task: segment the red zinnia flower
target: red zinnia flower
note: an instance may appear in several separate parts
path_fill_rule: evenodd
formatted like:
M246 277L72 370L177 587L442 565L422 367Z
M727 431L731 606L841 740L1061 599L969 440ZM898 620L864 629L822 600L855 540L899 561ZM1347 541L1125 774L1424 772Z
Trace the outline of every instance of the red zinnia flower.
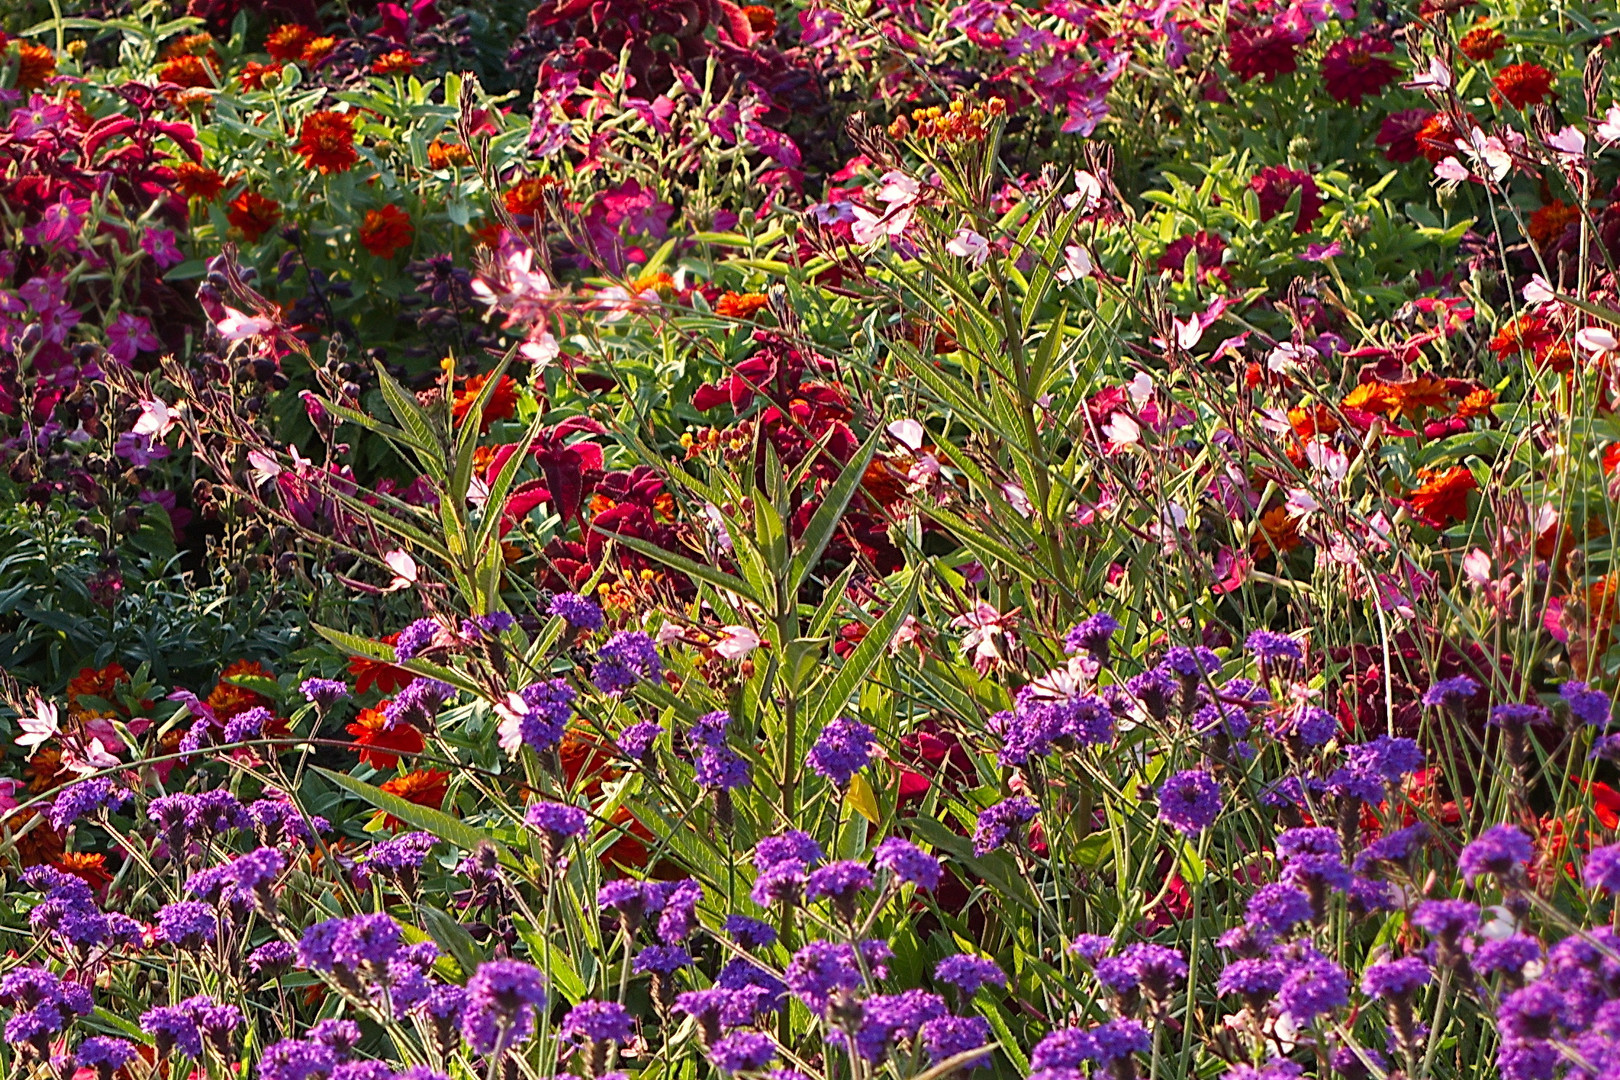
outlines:
M309 39L302 52L301 58L305 63L313 65L325 58L333 52L337 45L337 39L332 36L322 36Z
M349 673L355 678L355 693L366 694L374 687L383 694L394 693L412 681L416 675L394 665L367 657L352 657L349 666ZM383 644L393 646L399 636L397 632L380 638Z
M309 28L296 24L285 24L270 32L265 43L266 52L275 60L284 62L295 61L302 58L306 47L313 37Z
M231 225L239 229L249 242L256 242L266 233L275 227L280 217L280 207L277 201L245 189L228 204L227 219Z
M1305 43L1306 35L1297 28L1276 23L1260 26L1246 26L1229 21L1228 26L1228 68L1245 83L1260 75L1268 84L1274 82L1277 76L1297 70L1297 51Z
M1321 212L1321 201L1318 189L1310 174L1278 165L1263 168L1250 182L1250 188L1258 194L1261 220L1268 220L1282 211L1297 190L1301 193L1298 213L1293 228L1295 234L1308 231Z
M1489 347L1496 353L1498 360L1504 360L1521 353L1536 354L1557 339L1557 334L1538 314L1518 315L1502 326L1490 340Z
M225 178L214 170L193 162L181 162L172 167L176 185L186 198L197 198L207 201L212 201L220 195L225 185Z
M1375 139L1375 143L1385 147L1384 153L1385 159L1395 163L1402 163L1414 160L1423 152L1418 142L1418 136L1434 113L1422 107L1394 112L1386 116Z
M1483 63L1493 60L1497 54L1507 43L1504 34L1482 23L1463 34L1458 43L1459 50L1470 59Z
M248 61L238 76L238 81L242 90L258 90L263 89L263 79L266 74L274 72L278 73L281 69L279 64Z
M548 185L545 178L530 178L522 181L505 192L503 198L507 211L516 216L533 215L544 205L544 193Z
M1415 140L1420 151L1427 161L1434 165L1446 157L1457 153L1456 141L1460 135L1447 113L1438 112L1429 117L1417 133Z
M515 414L518 394L517 384L511 377L503 374L486 402L482 416L480 432L485 434L496 421L509 419ZM462 422L490 377L486 373L467 378L462 388L455 393L452 403L453 418L457 424Z
M376 707L362 710L355 721L346 727L346 731L355 737L354 742L361 748L358 753L360 762L378 769L393 769L398 763L400 753L420 753L425 747L425 741L421 732L411 724L402 722L390 728L382 709L387 703L386 699Z
M394 49L376 59L371 66L371 71L375 74L388 76L409 74L422 63L404 49Z
M1531 105L1542 103L1550 92L1553 76L1549 70L1535 63L1520 63L1504 67L1495 78L1493 98L1499 103L1504 99L1515 107L1522 110Z
M1469 470L1461 465L1442 470L1420 469L1418 476L1422 482L1409 496L1413 511L1425 522L1438 530L1467 515L1468 493L1477 489L1477 484Z
M1337 101L1359 107L1365 97L1377 95L1399 76L1399 68L1379 56L1393 51L1393 43L1370 32L1340 40L1328 48L1322 59L1321 70L1326 90Z
M1580 210L1557 199L1553 201L1535 211L1531 216L1527 224L1527 231L1532 242L1539 248L1545 248L1549 243L1562 238L1568 226L1580 219Z
M380 209L367 211L359 233L362 245L374 256L386 259L411 243L414 233L410 217L393 204L389 204Z
M296 149L309 167L316 168L323 174L347 171L359 160L354 147L354 120L353 115L320 109L306 117L302 123Z

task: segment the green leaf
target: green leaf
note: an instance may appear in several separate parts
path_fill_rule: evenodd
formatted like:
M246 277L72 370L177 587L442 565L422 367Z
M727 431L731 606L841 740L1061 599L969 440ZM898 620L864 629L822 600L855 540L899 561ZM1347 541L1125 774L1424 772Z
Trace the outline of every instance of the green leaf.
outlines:
M874 431L845 468L834 484L823 493L822 501L801 536L799 546L789 566L787 580L789 597L796 596L800 587L819 561L837 526L861 482L877 447L882 432Z
M443 447L426 412L410 393L405 390L379 362L376 367L381 390L386 402L398 421L407 444L414 450L419 461L427 472L442 486L448 478L443 456Z
M442 910L424 904L419 909L423 919L424 927L437 945L456 961L464 976L471 974L482 961L484 953L468 932L457 920Z
M457 847L470 852L481 842L488 842L494 846L503 865L521 871L521 863L507 848L490 835L441 811L415 804L363 781L321 766L310 766L314 771L378 809L415 827L424 830Z
M860 684L884 656L894 636L915 602L920 576L914 573L901 596L875 624L832 679L822 688L811 691L819 699L812 714L808 732L817 733L841 712Z

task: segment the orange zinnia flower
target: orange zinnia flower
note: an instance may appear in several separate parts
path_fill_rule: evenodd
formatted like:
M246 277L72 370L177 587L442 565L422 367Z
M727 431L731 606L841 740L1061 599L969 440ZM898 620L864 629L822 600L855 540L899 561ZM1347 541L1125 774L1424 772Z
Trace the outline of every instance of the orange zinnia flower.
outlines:
M280 207L277 201L245 189L228 204L227 219L230 224L240 230L248 242L256 242L266 233L275 227L280 218Z
M441 809L448 790L449 772L435 770L417 770L389 780L380 786L381 790L397 796L411 803L437 810ZM389 814L384 821L387 826L396 830L405 824Z
M549 185L545 178L530 178L519 183L504 193L503 200L507 210L515 216L534 215L544 204L544 192Z
M212 201L220 195L225 185L225 179L217 171L192 162L181 162L173 166L173 170L176 184L186 199L197 198L207 201Z
M1465 396L1458 406L1457 415L1465 419L1469 419L1488 416L1497 399L1495 392L1487 388L1480 388L1472 391Z
M312 32L307 28L298 24L284 24L271 31L265 41L265 51L275 60L284 62L295 61L302 58L306 47L312 38Z
M274 678L272 672L257 661L239 660L227 666L222 673L218 682L207 698L207 704L214 712L217 719L222 723L252 708L271 706L271 700L263 695L246 687L237 685L226 680L244 677Z
M1556 334L1539 315L1527 314L1514 317L1502 326L1490 340L1489 345L1500 361L1519 353L1537 354L1556 339Z
M42 89L56 70L56 60L52 51L46 46L25 42L19 44L18 55L18 63L15 88L21 90Z
M1440 111L1431 116L1417 132L1415 139L1421 153L1432 164L1436 164L1446 157L1456 152L1455 142L1459 135L1448 114Z
M346 731L355 737L354 742L361 747L358 753L359 761L378 769L393 769L398 763L400 753L419 753L426 748L422 732L409 723L399 723L391 728L382 709L390 702L386 699L376 707L362 710L355 721L346 726Z
M393 257L400 249L408 246L413 239L414 231L410 218L394 204L389 204L380 209L367 211L359 233L362 245L374 256L385 259Z
M1443 407L1450 398L1445 381L1426 375L1422 375L1408 382L1392 384L1390 388L1394 393L1396 402L1396 412L1400 415L1409 417L1422 410Z
M394 49L376 59L371 66L372 73L385 76L408 75L422 63L404 49Z
M322 36L309 39L303 50L300 58L306 63L312 65L316 64L334 51L337 45L337 39L332 36Z
M20 833L23 828L36 818L41 818L24 834L16 837L14 849L17 853L21 865L25 868L54 862L63 856L65 847L62 835L48 825L42 818L41 810L32 810L25 816L8 823L15 833Z
M427 148L427 158L430 168L437 170L469 163L471 159L471 152L465 145L457 143L447 143L437 136Z
M258 90L263 89L263 77L269 73L277 73L281 70L278 64L249 61L244 66L243 70L237 75L239 86L244 90Z
M1281 556L1302 546L1303 541L1298 529L1299 519L1290 514L1285 507L1277 506L1263 514L1251 542L1253 557L1257 560L1273 555Z
M1324 405L1319 404L1311 407L1297 407L1289 410L1288 419L1295 434L1301 439L1307 440L1317 435L1330 436L1336 433L1340 428L1338 418Z
M748 5L742 8L742 12L747 19L751 29L754 33L763 37L769 37L774 35L777 29L777 19L775 9L762 5Z
M158 73L160 80L185 88L199 88L206 89L215 87L215 71L206 58L189 53L164 62L159 68Z
M1385 383L1374 381L1369 381L1357 385L1341 402L1343 408L1391 416L1400 410L1400 398L1394 387Z
M302 156L309 167L318 169L322 174L347 171L359 160L354 147L354 119L352 115L328 110L318 110L303 119L295 149Z
M1426 523L1435 528L1444 528L1452 522L1464 518L1467 513L1467 495L1478 487L1469 469L1461 466L1454 466L1443 470L1419 469L1420 486L1412 491L1409 497L1414 512Z
M78 877L98 893L110 883L113 875L107 868L105 855L98 853L74 852L65 852L51 864L65 873Z
M721 296L714 306L715 313L724 317L744 319L750 318L768 304L768 298L762 293L739 293L728 291Z
M56 747L41 747L28 761L24 770L24 777L28 782L28 794L39 795L60 785L65 778L61 766L61 750Z
M515 414L518 397L518 388L515 380L503 374L485 405L480 426L480 434L487 433L490 427L497 421L509 419ZM488 381L489 375L468 376L462 388L456 392L452 405L453 416L456 423L461 423L472 406L475 399Z
M1482 23L1467 31L1458 42L1459 50L1472 60L1483 63L1492 60L1507 43L1505 36L1498 31Z

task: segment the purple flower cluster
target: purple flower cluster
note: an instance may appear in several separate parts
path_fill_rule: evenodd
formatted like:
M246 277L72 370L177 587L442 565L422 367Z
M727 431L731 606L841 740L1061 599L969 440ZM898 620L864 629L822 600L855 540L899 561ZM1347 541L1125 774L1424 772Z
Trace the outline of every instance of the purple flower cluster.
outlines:
M439 680L424 677L415 679L398 693L384 708L383 712L390 728L403 724L423 727L429 724L443 705L455 697L456 691L450 685Z
M1209 772L1198 770L1187 770L1175 774L1161 786L1158 793L1160 818L1183 834L1196 835L1212 825L1221 812L1221 795L1219 783Z
M1033 820L1038 812L1038 806L1026 796L1014 796L992 806L978 814L973 840L975 855L981 857L1005 845L1013 838L1015 830Z
M806 763L811 770L841 789L846 787L854 775L870 763L874 744L872 729L856 720L841 717L826 725L807 754Z
M749 763L727 744L727 734L731 721L730 713L720 710L706 714L693 723L687 734L687 740L693 751L695 780L699 786L707 789L728 792L747 785L752 777Z
M561 593L554 596L547 608L548 614L561 618L573 629L593 633L602 629L605 621L602 609L594 602L582 596L571 593Z
M572 716L576 692L562 679L551 679L535 683L523 689L518 695L528 711L519 720L519 733L523 743L537 751L549 750L560 743Z
M56 796L49 809L47 818L54 829L60 832L81 818L101 812L117 810L129 801L130 792L114 784L110 778L102 776L81 781L63 788Z
M613 635L597 652L591 675L593 683L604 693L619 695L645 679L656 679L662 675L662 664L651 636L639 631L622 631Z
M344 681L320 678L308 678L301 683L299 689L303 696L323 712L331 709L340 701L349 696L349 687Z
M413 621L398 633L394 649L396 663L405 663L415 658L432 645L442 628L437 620L429 618Z
M461 1020L462 1034L475 1052L493 1057L528 1039L534 1031L536 1011L545 1007L547 998L540 972L531 965L511 960L497 960L481 964L467 983L465 1008Z
M79 983L66 981L43 967L25 966L12 969L0 978L0 1004L15 1010L14 1015L5 1023L4 1036L6 1043L29 1046L41 1061L48 1059L50 1043L53 1037L66 1030L76 1017L90 1014L94 1007L90 990Z

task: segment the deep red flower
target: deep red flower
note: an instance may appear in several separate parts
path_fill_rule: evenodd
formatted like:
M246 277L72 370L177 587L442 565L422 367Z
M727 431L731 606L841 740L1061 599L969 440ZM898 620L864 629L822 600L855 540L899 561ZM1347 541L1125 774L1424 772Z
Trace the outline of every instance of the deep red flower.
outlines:
M280 218L280 205L274 200L249 190L243 190L228 204L227 219L231 225L241 230L247 242L256 242L266 233L275 227Z
M1321 63L1322 76L1328 93L1338 102L1359 106L1365 97L1376 96L1399 76L1399 68L1380 56L1393 52L1394 45L1386 38L1369 32L1339 40L1326 50Z
M1497 30L1487 25L1481 20L1475 27L1463 34L1458 43L1459 50L1470 59L1483 63L1493 60L1497 54L1507 43L1505 36Z
M1311 174L1279 165L1263 168L1250 182L1250 187L1258 195L1261 219L1268 220L1283 211L1296 191L1301 193L1298 213L1292 230L1296 233L1308 232L1321 213L1321 201L1318 189Z
M1385 159L1395 163L1402 163L1414 160L1421 155L1422 149L1418 142L1418 135L1433 114L1431 110L1422 107L1394 112L1386 116L1375 139L1376 144L1385 147L1384 153Z
M265 49L272 59L283 62L295 61L301 59L305 49L314 35L307 27L297 24L285 24L271 31L266 39Z
M1157 262L1158 270L1171 272L1175 280L1180 281L1185 277L1186 260L1189 253L1195 253L1197 278L1200 283L1218 282L1223 288L1231 284L1231 274L1222 265L1226 244L1220 235L1201 230L1195 233L1182 236L1171 242Z
M1409 496L1413 510L1426 523L1435 528L1444 528L1452 522L1467 517L1468 493L1477 489L1477 483L1468 469L1461 465L1442 470L1419 469L1419 478L1422 482Z
M1306 40L1306 34L1299 28L1277 22L1264 25L1244 25L1233 21L1228 21L1228 68L1245 83L1262 76L1266 83L1273 83L1278 76L1297 70L1297 52Z
M1521 110L1544 101L1549 93L1554 75L1546 68L1534 63L1520 63L1503 67L1493 81L1494 85L1493 99L1499 102L1504 100Z
M382 770L395 769L401 753L412 754L421 752L425 747L425 741L421 732L411 724L402 722L391 727L382 710L387 703L386 699L376 707L362 710L354 722L347 725L346 731L354 737L354 743L359 747L358 756L360 762Z
M366 657L352 657L349 664L349 674L355 678L355 693L366 694L374 687L382 694L392 694L415 679L414 674L386 662ZM399 636L396 632L380 639L383 644L393 646Z
M205 201L212 201L222 193L226 181L217 171L192 162L181 162L173 166L173 171L176 185L186 198L199 198Z

